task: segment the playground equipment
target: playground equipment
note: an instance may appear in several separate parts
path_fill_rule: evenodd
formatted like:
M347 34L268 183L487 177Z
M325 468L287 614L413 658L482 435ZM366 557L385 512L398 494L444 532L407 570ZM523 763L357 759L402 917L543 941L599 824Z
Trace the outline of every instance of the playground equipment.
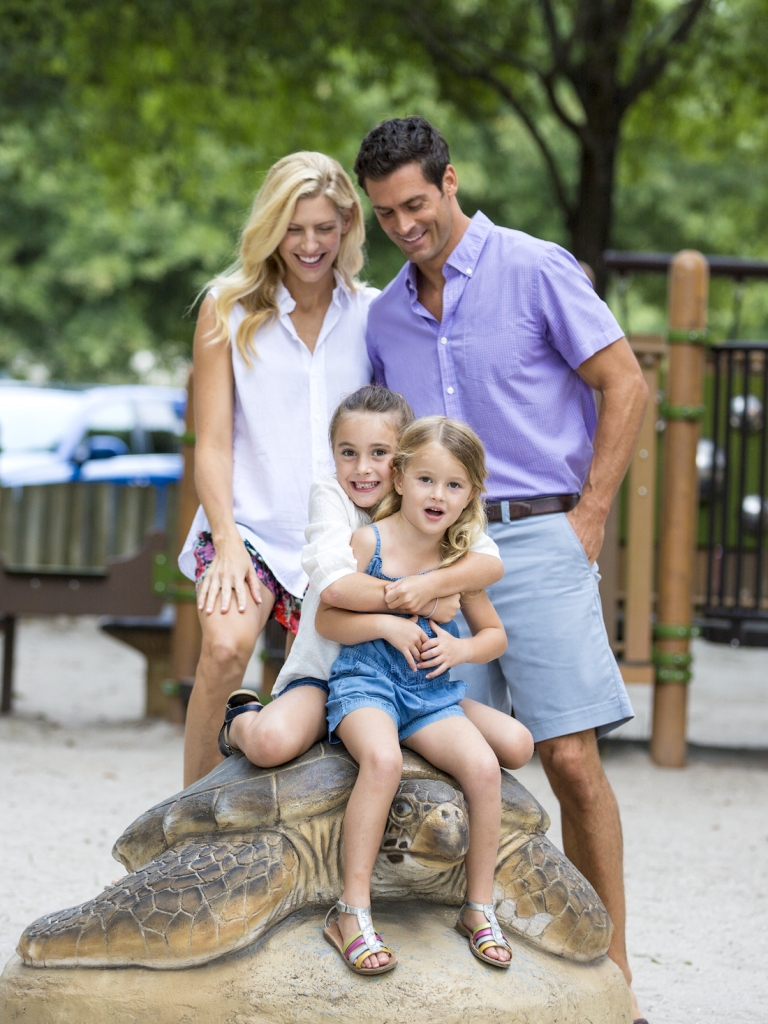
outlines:
M630 529L640 491L630 472L627 485L628 522L625 567L621 580L602 591L610 638L616 638L616 602L605 598L617 592L624 597L623 638L615 642L625 680L641 683L651 666L636 662L637 639L648 648L653 634L652 666L655 685L651 756L660 764L676 768L684 764L687 685L691 676L690 639L702 632L709 640L767 643L768 599L765 594L764 535L768 520L766 493L766 432L763 411L768 394L765 343L728 342L708 349L707 314L709 275L730 277L736 282L731 331L738 334L745 278L768 279L768 263L684 251L675 256L629 253L606 253L607 266L620 276L619 299L625 302L627 274L669 270L669 324L665 394L658 410L663 431L663 478L659 524L655 623L630 609L647 605L647 565L655 565L654 507L650 501L643 514L645 532ZM637 452L656 449L642 433ZM702 422L711 437L699 438ZM613 564L608 550L607 568Z

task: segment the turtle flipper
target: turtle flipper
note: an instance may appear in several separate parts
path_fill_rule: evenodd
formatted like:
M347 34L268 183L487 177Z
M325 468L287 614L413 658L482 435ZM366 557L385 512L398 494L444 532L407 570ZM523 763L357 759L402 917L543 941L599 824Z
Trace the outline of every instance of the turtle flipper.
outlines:
M206 962L249 944L293 910L291 897L296 885L299 863L295 850L285 836L276 832L262 832L251 842L241 839L203 839L166 852L83 905L40 918L24 930L17 951L25 964L37 967L102 967L139 966L162 969L182 968Z
M524 844L510 843L511 851L506 852L502 841L495 875L494 894L497 901L496 912L502 927L519 934L533 944L551 953L575 961L590 962L605 954L610 942L613 928L609 917L595 890L567 858L543 835L535 833Z

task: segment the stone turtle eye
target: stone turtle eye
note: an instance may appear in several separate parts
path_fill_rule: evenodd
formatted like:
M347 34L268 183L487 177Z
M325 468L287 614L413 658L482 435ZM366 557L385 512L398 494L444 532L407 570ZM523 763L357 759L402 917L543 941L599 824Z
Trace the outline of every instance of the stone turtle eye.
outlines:
M392 812L398 817L404 817L410 814L412 810L410 802L404 799L397 799L392 807Z

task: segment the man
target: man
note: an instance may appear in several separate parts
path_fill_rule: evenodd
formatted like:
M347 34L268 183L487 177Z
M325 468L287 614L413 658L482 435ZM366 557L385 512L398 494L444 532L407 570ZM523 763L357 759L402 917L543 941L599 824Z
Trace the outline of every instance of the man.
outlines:
M362 143L354 169L384 231L409 260L370 308L367 343L378 382L404 394L418 415L443 414L470 423L487 447L489 531L501 550L507 573L489 592L509 637L508 653L490 666L461 666L472 697L511 711L532 731L543 766L561 807L564 851L598 891L615 923L609 954L632 984L626 953L621 824L616 799L602 769L596 739L632 717L632 708L608 643L600 608L595 560L602 545L606 517L631 456L647 400L647 386L622 330L575 260L560 247L492 224L481 212L471 219L459 207L457 177L443 136L422 117L388 120L370 132ZM598 417L591 388L603 396ZM633 1017L642 1020L633 994Z

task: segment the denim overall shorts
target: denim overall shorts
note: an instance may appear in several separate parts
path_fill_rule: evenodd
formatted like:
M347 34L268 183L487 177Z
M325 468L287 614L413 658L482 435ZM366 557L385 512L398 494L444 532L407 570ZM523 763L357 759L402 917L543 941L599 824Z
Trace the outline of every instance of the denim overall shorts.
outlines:
M379 639L352 646L343 645L331 669L327 707L328 732L330 743L339 743L334 731L345 716L360 708L377 708L388 714L396 724L401 741L429 724L444 718L464 715L458 703L466 695L467 685L461 681L451 681L449 670L432 679L427 679L428 670L412 670L402 653L385 640ZM381 542L378 528L372 524L376 539L375 553L365 571L368 575L387 581L396 580L382 573ZM427 619L419 617L418 624L430 638L435 636ZM458 626L452 621L441 626L457 638Z

